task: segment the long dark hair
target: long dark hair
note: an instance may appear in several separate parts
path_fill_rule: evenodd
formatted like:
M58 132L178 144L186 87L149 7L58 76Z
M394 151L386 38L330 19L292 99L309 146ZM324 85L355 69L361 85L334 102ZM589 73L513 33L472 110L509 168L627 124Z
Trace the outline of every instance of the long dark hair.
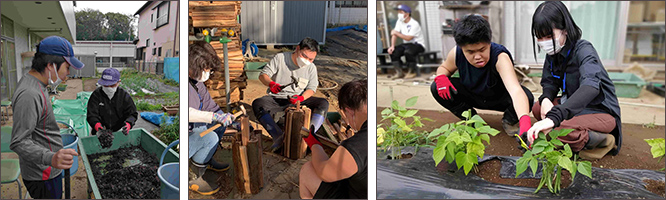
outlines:
M555 46L555 38L553 35L553 28L555 28L566 31L567 35L566 38L566 42L572 45L576 43L582 36L582 31L575 23L566 6L560 1L547 1L540 4L537 8L532 19L532 27L531 31L533 43L533 48L535 60L536 60L536 56L535 37L540 38L550 36Z

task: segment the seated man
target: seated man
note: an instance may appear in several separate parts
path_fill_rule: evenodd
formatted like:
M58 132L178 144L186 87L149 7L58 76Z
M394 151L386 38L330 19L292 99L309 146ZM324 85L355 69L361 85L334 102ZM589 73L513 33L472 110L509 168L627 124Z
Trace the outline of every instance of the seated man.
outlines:
M103 70L102 77L98 80L99 87L92 92L87 105L87 121L92 128L91 134L95 136L97 132L103 129L109 129L114 132L121 130L126 135L136 122L138 114L135 104L130 94L123 89L118 87L121 81L120 78L120 72L116 69L111 68Z
M391 45L387 51L391 56L391 61L394 66L396 73L392 78L395 79L404 78L405 76L403 69L401 57L404 56L407 62L408 72L409 74L413 70L417 70L417 55L425 51L424 45L425 41L419 22L411 18L411 7L401 4L394 9L398 11L398 19L394 28L391 32ZM401 38L404 42L397 46L395 46L397 38Z
M312 110L311 125L314 125L316 131L320 127L324 120L324 116L328 110L328 103L326 99L322 98L312 97L318 86L318 79L316 66L312 63L314 60L319 50L318 42L310 38L304 38L298 45L295 52L286 52L278 54L264 67L258 79L265 85L269 87L267 91L268 95L254 100L252 104L253 110L255 115L274 140L271 147L275 152L282 147L284 135L282 130L277 125L273 118L276 113L284 111L287 106L299 102Z
M368 195L367 190L368 179L367 178L367 158L368 152L367 147L368 143L367 130L367 80L351 81L343 85L339 92L338 99L340 109L346 116L352 130L359 130L353 136L343 141L330 158L326 154L320 143L312 133L304 139L308 146L312 152L312 159L303 165L299 174L299 188L301 198L308 199L312 198L319 199L329 198L352 199L366 199Z

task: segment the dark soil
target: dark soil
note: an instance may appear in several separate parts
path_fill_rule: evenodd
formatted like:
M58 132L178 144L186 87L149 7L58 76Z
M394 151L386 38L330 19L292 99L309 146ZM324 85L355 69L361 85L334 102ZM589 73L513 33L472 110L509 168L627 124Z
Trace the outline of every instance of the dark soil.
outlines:
M642 181L647 184L645 186L645 187L647 190L663 197L666 197L666 189L665 185L666 185L664 181L660 181L648 179Z
M645 128L641 125L627 124L623 124L623 141L622 148L619 154L615 156L608 155L599 160L591 161L592 167L612 169L639 169L658 170L664 168L666 164L653 158L650 152L650 146L643 140L651 138L663 138L665 129L663 125L655 128ZM481 116L491 127L501 132L495 136L491 137L491 144L486 146L485 155L511 156L522 156L522 151L518 149L518 144L513 137L508 136L503 130L501 122L502 115L495 115L481 114ZM499 160L493 160L481 163L478 167L478 175L486 180L490 182L501 184L523 186L536 188L539 183L539 179L504 179L499 177L499 172L501 165ZM445 112L424 110L420 110L416 115L433 119L433 121L422 121L425 126L416 130L431 131L445 124L459 121L459 119L449 112ZM568 186L571 182L569 173L564 169L562 184L563 187ZM381 112L384 108L378 106L376 115L378 119L381 119ZM536 122L536 119L532 118L532 122ZM660 191L664 190L662 181L662 187ZM412 120L407 120L409 124Z
M98 139L102 148L108 148L112 146L114 138L113 132L111 130L105 129L95 133L98 135Z
M535 179L525 178L521 179L503 178L500 177L501 161L496 159L495 159L484 162L477 166L477 170L471 171L476 173L475 174L487 181L494 183L509 185L518 186L537 188L540 182L540 179ZM561 188L565 188L569 186L572 182L571 178L571 174L566 170L562 170ZM542 189L547 189L547 185L543 185Z
M156 199L160 198L160 182L157 175L158 163L158 159L144 150L138 147L128 147L104 153L93 154L89 156L93 173L102 198L121 199Z

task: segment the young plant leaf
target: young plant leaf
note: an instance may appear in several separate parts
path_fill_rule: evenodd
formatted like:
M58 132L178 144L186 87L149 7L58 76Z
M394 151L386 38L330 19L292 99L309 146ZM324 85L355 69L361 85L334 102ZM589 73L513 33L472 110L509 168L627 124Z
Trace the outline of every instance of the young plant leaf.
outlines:
M559 158L558 165L572 173L572 176L574 176L573 171L574 173L574 170L572 166L572 162L571 162L570 158L563 156L562 156Z
M406 100L405 106L407 107L411 107L415 105L417 101L418 97L419 96L416 96L412 97Z
M550 141L553 145L560 146L564 146L564 144L558 139L553 139Z
M516 177L517 177L521 174L527 169L529 161L531 160L531 158L521 157L516 162Z
M490 144L490 138L488 134L482 134L479 136L482 140L486 141L487 144Z
M467 160L467 157L465 153L461 151L455 155L455 159L457 167L459 170L464 165Z
M399 103L397 100L393 100L391 105L391 109L392 108L395 110L400 110Z
M435 162L435 166L437 166L444 158L446 154L446 151L445 146L437 146L433 151L433 158Z
M381 115L385 116L383 115L388 115L392 113L392 110L390 108L386 108L381 112Z
M377 145L381 145L384 141L384 135L385 131L384 128L377 128Z
M415 115L418 111L419 110L407 110L405 113L404 117L411 117Z
M580 161L578 164L578 172L590 178L592 178L591 171L591 163L588 161Z
M564 153L563 151L564 156L570 158L573 154L573 153L569 145L570 144L565 144L563 148L564 148Z
M532 157L532 159L530 159L529 165L532 171L532 175L536 175L536 174L538 167L538 160L536 158Z
M500 131L497 130L492 128L489 126L483 126L481 127L476 129L478 132L483 133L487 133L493 136L494 136L500 132Z
M466 161L465 159L464 167L465 175L467 175L471 169L472 169L474 165L478 163L478 160L476 156L469 153L468 153L464 156L466 156Z

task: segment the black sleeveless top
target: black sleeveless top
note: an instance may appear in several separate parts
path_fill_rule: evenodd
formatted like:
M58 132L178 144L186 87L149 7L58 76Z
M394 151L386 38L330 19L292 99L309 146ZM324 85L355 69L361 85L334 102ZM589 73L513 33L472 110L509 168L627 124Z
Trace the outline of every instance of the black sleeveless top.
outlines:
M458 69L460 76L460 80L463 86L472 93L484 97L500 97L508 93L497 70L496 65L499 54L503 52L507 53L513 65L513 59L510 52L502 45L494 43L491 43L490 50L490 57L485 66L481 68L477 68L467 61L462 50L458 45L456 48L456 58L455 63Z

